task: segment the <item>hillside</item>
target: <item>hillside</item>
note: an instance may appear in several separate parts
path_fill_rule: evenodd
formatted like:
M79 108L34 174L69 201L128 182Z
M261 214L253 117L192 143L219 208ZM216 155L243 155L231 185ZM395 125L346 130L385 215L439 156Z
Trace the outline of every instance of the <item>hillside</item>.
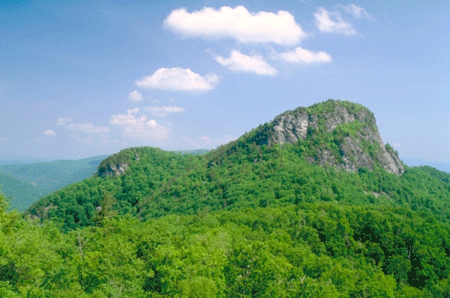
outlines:
M97 176L69 186L42 199L28 210L27 215L50 219L62 223L65 230L94 224L92 219L106 191L118 201L114 208L121 214L131 214L141 219L147 219L172 214L195 214L205 208L209 210L231 210L247 207L283 206L305 202L325 201L372 206L386 205L399 206L432 212L443 221L450 220L449 207L450 188L430 172L414 168L405 168L392 148L382 143L373 114L363 106L341 101L330 100L323 103L283 113L272 121L254 129L237 140L200 156L185 155L146 147L127 149L105 159L99 166ZM279 123L284 123L284 130L279 129ZM306 117L311 123L305 126ZM287 137L290 133L296 137Z
M0 171L0 188L3 193L9 198L12 208L20 211L24 211L40 198L49 193L46 193L41 189L35 185L26 180L22 177L6 172Z
M329 100L309 107L287 111L230 143L201 155L177 153L149 147L128 148L100 162L96 175L52 193L32 205L23 217L2 211L0 251L6 251L0 262L0 296L10 295L60 297L66 296L89 297L340 297L450 297L450 175L429 167L406 167L391 146L382 142L373 114L363 106L343 101Z
M20 211L24 211L40 198L53 192L56 190L68 185L82 180L91 176L96 172L99 164L106 156L97 156L78 160L63 160L48 162L32 163L10 164L0 165L0 183L2 191L8 196L12 196L11 201L11 207Z

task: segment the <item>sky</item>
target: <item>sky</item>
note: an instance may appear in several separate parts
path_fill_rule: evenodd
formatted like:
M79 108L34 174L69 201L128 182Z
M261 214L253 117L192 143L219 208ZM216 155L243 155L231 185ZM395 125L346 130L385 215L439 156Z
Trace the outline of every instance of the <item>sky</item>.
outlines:
M450 1L317 1L313 0L279 1L258 0L248 1L50 1L2 1L0 5L0 156L22 156L47 159L75 159L115 153L127 147L152 146L166 150L213 149L236 138L285 111L331 99L346 100L362 104L375 114L382 139L394 146L402 159L414 158L450 164Z

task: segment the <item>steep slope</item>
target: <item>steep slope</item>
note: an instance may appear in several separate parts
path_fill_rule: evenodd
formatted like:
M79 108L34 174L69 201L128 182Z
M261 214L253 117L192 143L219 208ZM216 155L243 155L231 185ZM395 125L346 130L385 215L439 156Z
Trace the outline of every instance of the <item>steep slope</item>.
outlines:
M181 154L148 147L129 148L107 158L100 164L97 175L64 188L40 200L29 209L23 221L13 213L0 216L0 250L5 252L0 265L0 293L19 293L30 296L82 297L101 296L159 297L163 296L212 297L233 297L239 295L257 297L450 297L450 175L429 167L410 168L403 165L391 147L382 145L373 117L364 107L346 102L328 101L305 109L312 120L304 137L299 133L296 142L292 136L299 126L294 121L278 120L298 112L286 112L270 123L262 125L235 141L203 155ZM26 220L35 217L52 220L43 222Z
M404 168L395 152L388 146L382 146L372 113L362 106L346 102L331 100L308 108L300 108L277 117L273 122L260 126L237 140L205 154L196 156L165 151L146 147L126 149L106 159L100 164L97 176L69 186L42 199L28 210L27 215L32 217L49 218L62 224L65 231L78 227L93 225L95 215L101 206L105 192L110 194L118 201L113 207L121 214L131 214L142 219L159 217L169 214L195 214L204 210L235 210L248 207L284 206L294 204L328 201L344 204L375 206L381 205L402 206L434 213L443 221L448 221L450 217L449 207L450 185L424 169ZM297 143L286 128L282 133L277 123L284 123L285 127L292 126L290 132L299 130L300 125L288 124L286 117L306 114L312 119L308 126L306 135L298 133Z
M355 172L364 167L370 169L376 164L391 173L400 174L404 173L404 168L396 152L389 146L384 144L378 131L373 113L361 105L343 101L330 100L307 108L300 107L292 111L288 111L278 116L272 121L259 127L248 135L244 136L248 142L254 142L258 145L266 145L290 143L297 144L303 148L306 160L325 166L340 168Z

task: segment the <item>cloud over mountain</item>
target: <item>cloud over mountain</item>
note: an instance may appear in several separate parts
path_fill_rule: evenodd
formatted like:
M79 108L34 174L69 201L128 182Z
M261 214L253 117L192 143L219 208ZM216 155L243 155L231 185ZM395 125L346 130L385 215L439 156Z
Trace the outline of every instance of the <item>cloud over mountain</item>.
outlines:
M262 56L256 55L250 56L243 54L236 50L233 50L231 53L229 58L225 58L220 56L215 57L215 60L220 64L227 67L231 70L237 72L246 72L255 73L259 75L267 75L274 76L279 72L267 62L263 58Z
M57 136L55 132L53 130L49 129L43 132L43 134L47 136Z
M343 20L341 15L339 11L330 12L323 7L320 7L314 15L317 26L320 32L334 33L338 33L346 35L353 35L357 33L355 29L353 28L351 24Z
M301 39L306 35L289 12L280 10L276 13L261 11L256 13L252 13L242 6L238 6L234 8L224 6L217 10L209 7L205 7L201 10L190 13L184 8L173 10L164 22L165 27L185 37L200 37L211 39L233 38L242 43L273 43L281 45L294 45L299 43Z
M324 51L314 52L304 49L300 47L293 49L295 50L274 54L274 58L290 63L300 64L321 63L328 63L332 61L332 57Z
M127 111L127 114L117 114L112 116L110 122L111 125L121 126L123 129L122 136L125 138L139 141L144 142L161 141L167 139L170 133L170 129L159 124L153 119L147 120L147 117L144 115L137 117L136 116L140 109L136 108Z
M133 91L128 95L127 99L131 101L137 102L138 101L142 101L143 98L141 93L136 90L134 91Z
M138 87L166 90L189 91L206 91L214 89L216 84L219 82L219 77L212 73L202 76L190 70L177 67L173 68L159 68L154 74L142 78L142 79L135 82Z

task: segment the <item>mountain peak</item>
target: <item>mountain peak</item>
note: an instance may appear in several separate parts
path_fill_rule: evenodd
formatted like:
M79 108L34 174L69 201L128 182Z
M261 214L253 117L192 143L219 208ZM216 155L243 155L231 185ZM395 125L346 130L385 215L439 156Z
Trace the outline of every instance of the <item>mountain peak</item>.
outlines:
M400 175L404 172L403 166L396 152L388 145L384 145L376 125L376 121L372 112L362 105L350 102L331 99L308 107L299 107L294 110L285 112L277 116L274 120L259 127L249 134L249 141L261 145L286 144L284 143L298 144L307 161L311 163L317 163L323 166L331 166L355 172L362 168L372 169L377 165L392 173Z

